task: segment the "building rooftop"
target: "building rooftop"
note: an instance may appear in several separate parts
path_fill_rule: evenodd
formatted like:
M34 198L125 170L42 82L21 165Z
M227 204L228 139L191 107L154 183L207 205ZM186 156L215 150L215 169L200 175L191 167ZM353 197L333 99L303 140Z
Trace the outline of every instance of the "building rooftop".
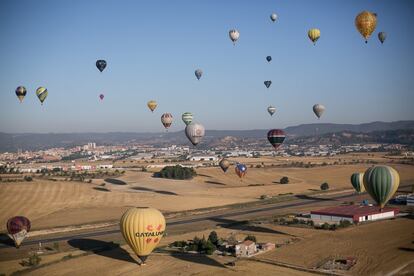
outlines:
M254 242L250 240L247 240L241 243L244 244L246 246L251 246L249 245L254 244Z
M379 206L373 206L351 205L346 205L344 206L336 206L322 209L314 211L311 211L311 214L323 215L336 216L347 217L362 216L366 216L381 213L393 211L396 213L400 212L398 208L391 208L389 207L383 208L381 212Z

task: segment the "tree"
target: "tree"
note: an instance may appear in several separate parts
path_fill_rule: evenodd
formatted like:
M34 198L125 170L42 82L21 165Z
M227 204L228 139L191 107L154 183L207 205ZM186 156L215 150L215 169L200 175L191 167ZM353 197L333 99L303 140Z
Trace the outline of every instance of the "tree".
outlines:
M287 176L285 176L280 179L280 184L288 184L289 182L289 180Z
M328 190L329 188L329 186L327 182L325 182L321 184L320 189L323 190Z
M247 241L248 240L252 241L256 243L256 241L257 241L255 236L254 235L250 235L250 234L243 240Z
M217 245L218 241L218 236L216 232L215 231L211 231L213 232L210 232L208 239L208 242L209 240L212 244Z

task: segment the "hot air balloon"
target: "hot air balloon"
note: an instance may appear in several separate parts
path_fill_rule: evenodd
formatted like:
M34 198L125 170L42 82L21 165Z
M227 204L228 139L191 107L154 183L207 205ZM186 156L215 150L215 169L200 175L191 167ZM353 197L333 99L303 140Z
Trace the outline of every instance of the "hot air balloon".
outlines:
M148 101L147 105L149 109L153 112L156 108L157 106L157 102L153 100L149 100L151 101Z
M239 30L233 29L229 31L229 36L235 46L236 41L238 40L240 35L238 31Z
M36 91L36 94L39 99L41 103L42 105L48 95L48 91L47 89L43 87L39 87Z
M30 231L31 225L30 220L27 218L23 216L17 216L10 218L7 222L7 231L8 229L9 236L14 242L16 247L19 248L19 247L22 242L26 237L28 232Z
M356 16L355 20L355 24L357 29L364 38L366 43L371 34L373 33L376 27L377 21L377 14L366 11L363 11Z
M171 125L173 120L173 116L169 113L164 113L161 117L161 121L165 128L168 129Z
M325 110L325 106L324 106L321 104L315 104L313 107L313 111L318 118L319 119L322 115Z
M266 59L269 63L272 59L272 57L271 56L267 56Z
M165 219L161 212L154 208L140 207L135 207L127 210L123 215L120 221L120 227L122 235L128 244L142 262L143 265L147 258L159 243L164 234L166 227Z
M268 80L269 81L264 81L264 84L268 89L272 83L272 81Z
M320 38L320 30L315 28L308 30L308 35L309 39L314 43L315 46L317 40Z
M219 165L223 171L224 172L226 172L230 166L230 162L227 159L223 158L219 163Z
M272 106L269 106L267 109L268 112L272 117L275 112L276 112L276 108Z
M186 112L182 114L182 119L185 124L188 125L192 122L193 118L193 114L190 112Z
M201 69L197 69L196 71L195 69L195 75L198 80L200 80L201 76L202 76L203 72Z
M236 174L238 175L241 180L244 176L245 176L247 172L247 168L246 165L239 163L237 163L235 169Z
M100 72L104 72L103 71L106 67L107 66L107 62L104 60L97 60L96 62L96 66Z
M397 171L391 167L387 166L375 166L366 170L364 174L363 182L365 189L375 201L376 201L380 208L382 210L391 197L394 195L398 188L400 180L399 175Z
M378 34L378 38L382 44L383 44L386 38L386 33L384 32L379 32Z
M100 94L99 96L100 100L103 100L104 98L104 94Z
M192 122L193 123L188 124L185 129L185 133L187 137L194 146L195 146L199 143L200 143L205 134L205 128L201 124Z
M269 141L275 149L276 150L280 147L285 139L286 136L283 130L279 129L273 129L268 132L267 137Z
M363 181L364 173L355 173L351 175L351 183L355 190L359 193L361 193L365 191L364 184L363 186Z
M272 22L275 22L276 21L278 16L277 15L276 13L272 13L270 16L270 20L271 18Z
M27 91L25 87L24 86L20 86L16 88L15 93L18 98L20 102L21 103L26 95L27 93Z

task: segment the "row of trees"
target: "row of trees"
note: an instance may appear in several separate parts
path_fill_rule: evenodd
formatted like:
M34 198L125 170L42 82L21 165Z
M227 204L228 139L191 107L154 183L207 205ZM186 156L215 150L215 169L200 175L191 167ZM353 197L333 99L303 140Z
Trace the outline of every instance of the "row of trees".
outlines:
M197 175L195 170L192 168L183 167L179 165L175 165L177 166L167 166L163 168L160 172L157 172L152 175L155 177L173 179L180 179L178 180L191 179Z

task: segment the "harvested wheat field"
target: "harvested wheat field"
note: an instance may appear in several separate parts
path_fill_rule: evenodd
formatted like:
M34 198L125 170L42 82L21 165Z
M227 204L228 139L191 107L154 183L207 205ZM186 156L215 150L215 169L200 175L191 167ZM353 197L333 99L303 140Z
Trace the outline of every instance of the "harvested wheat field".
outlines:
M39 229L51 227L82 224L112 220L118 220L124 210L132 206L152 206L164 212L179 211L258 200L261 195L269 195L274 196L287 193L301 194L319 189L321 183L328 182L331 189L351 189L349 178L353 172L365 170L369 165L347 165L325 166L310 168L249 168L247 176L241 181L235 174L232 168L225 174L218 167L197 168L198 176L191 180L173 180L154 178L151 173L128 171L118 179L123 181L126 185L119 185L106 183L104 187L99 186L104 180L94 180L94 183L88 183L61 181L36 180L32 182L4 183L0 184L0 195L3 207L0 213L0 229L4 230L7 219L12 216L23 215L31 219L33 229ZM403 183L414 182L414 172L410 165L396 165L395 168L399 171ZM289 176L290 184L284 185L277 183L282 176Z

